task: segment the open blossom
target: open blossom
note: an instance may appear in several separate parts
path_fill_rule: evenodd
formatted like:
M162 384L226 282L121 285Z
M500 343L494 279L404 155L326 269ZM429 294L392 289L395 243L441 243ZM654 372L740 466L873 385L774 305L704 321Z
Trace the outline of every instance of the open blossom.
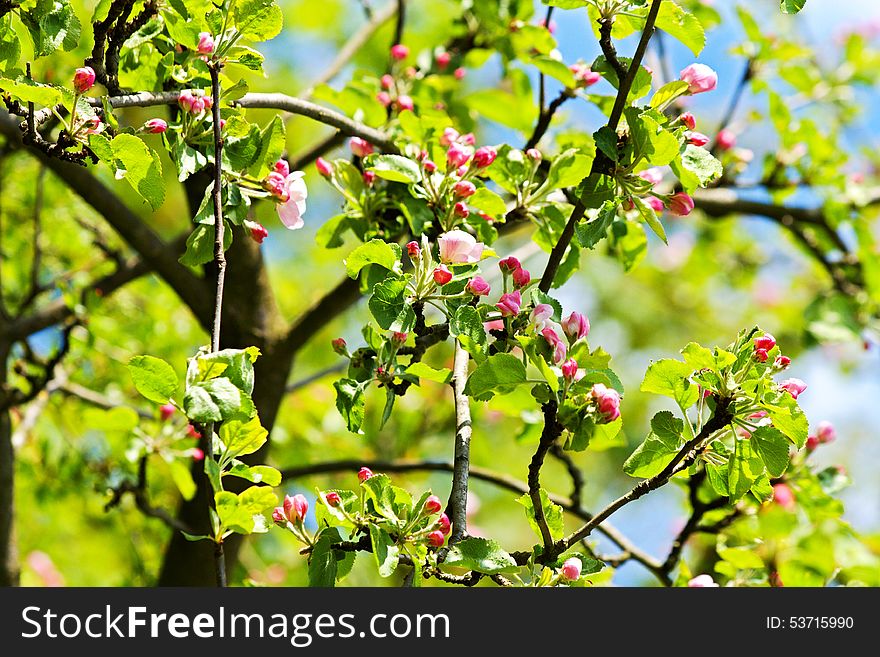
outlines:
M788 485L784 483L778 483L773 486L773 501L783 508L789 510L793 509L796 503L794 493Z
M641 178L649 182L653 185L655 185L661 182L663 178L663 170L658 167L651 167L636 174Z
M572 343L576 341L587 337L590 330L590 324L588 318L584 315L575 311L570 314L569 317L562 321L562 328L566 335Z
M519 314L522 303L522 299L519 291L517 290L502 295L496 306L503 316L515 316Z
M547 304L538 304L531 312L529 318L530 326L534 326L535 330L539 332L543 331L546 326L548 321L553 316L553 307Z
M350 149L353 154L359 158L363 158L373 153L374 151L373 145L360 137L352 137L349 143Z
M688 93L695 94L711 91L716 88L718 80L717 73L707 65L694 63L682 70L680 74L680 79L689 85Z
M199 35L199 39L197 47L197 52L203 55L208 55L213 53L215 49L215 42L212 36L209 32L201 32Z
M549 344L553 350L553 360L555 364L559 364L564 361L567 354L567 345L562 340L556 331L552 326L546 326L541 332L541 334Z
M680 192L673 195L668 199L667 206L672 213L679 216L687 216L693 210L695 206L693 198L685 192Z
M91 89L95 82L96 75L94 70L88 66L77 68L73 78L73 86L77 94L82 94Z
M295 230L303 227L304 223L302 216L306 210L306 202L308 191L303 178L305 174L301 171L289 172L286 176L282 173L285 167L280 167L281 171L276 169L269 174L265 180L264 184L280 202L276 206L280 220L289 230Z
M453 230L440 235L438 240L440 260L445 263L474 263L480 260L485 247L483 243L477 242L473 236L463 230Z
M476 296L485 296L489 294L491 290L489 283L481 276L476 276L468 282L466 289L472 294Z
M596 405L599 412L604 418L606 422L612 422L620 417L620 396L617 391L600 383L592 385L591 396Z
M580 576L582 567L582 563L580 559L576 557L571 557L564 562L561 571L563 577L568 580L571 581L577 580Z
M790 378L780 383L779 388L786 391L795 399L806 390L807 384L803 381L797 378Z
M693 588L707 588L720 587L714 580L711 575L705 574L701 574L689 580L687 586Z

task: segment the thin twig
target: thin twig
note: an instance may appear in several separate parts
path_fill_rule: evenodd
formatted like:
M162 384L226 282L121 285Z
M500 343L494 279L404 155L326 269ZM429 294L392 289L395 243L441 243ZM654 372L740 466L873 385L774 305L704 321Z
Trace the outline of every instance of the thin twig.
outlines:
M542 407L544 418L544 425L537 449L530 462L528 469L528 478L529 496L532 502L534 517L541 533L544 550L543 554L549 559L553 558L554 543L544 514L541 496L540 474L546 455L562 432L562 427L556 419L557 411L557 403L552 400L545 403Z

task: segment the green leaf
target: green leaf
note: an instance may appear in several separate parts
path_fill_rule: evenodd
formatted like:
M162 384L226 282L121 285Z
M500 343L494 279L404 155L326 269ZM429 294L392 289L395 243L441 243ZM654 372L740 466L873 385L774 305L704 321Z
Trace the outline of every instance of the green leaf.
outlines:
M438 383L449 383L452 379L452 374L451 370L447 368L435 369L422 362L417 362L408 366L406 370L406 374Z
M639 197L631 197L634 205L639 212L641 216L650 227L655 234L667 244L667 240L665 230L659 218L654 210L650 207Z
M231 420L223 423L219 430L219 438L226 448L223 457L234 458L256 452L268 440L268 432L260 423L259 416L255 415L252 419L243 422L238 420Z
M602 174L591 174L578 186L577 195L586 208L592 209L602 208L603 204L614 199L616 186L613 178Z
M552 502L545 490L542 487L539 491L543 513L546 521L549 532L554 541L560 540L564 535L564 526L563 511L562 507ZM527 493L515 500L525 508L528 521L532 529L539 538L542 538L542 534L535 517L534 506L531 496Z
M521 360L512 354L500 353L490 356L475 369L468 379L465 390L465 394L483 402L496 394L507 394L511 392L518 386L527 382L526 369Z
M735 438L734 452L728 464L728 482L729 496L732 502L738 500L747 493L755 482L764 473L764 462L756 452L751 439L741 438Z
M806 0L780 0L780 8L783 13L788 14L795 14L801 11L804 7L806 3Z
M36 5L28 11L20 11L19 16L29 33L34 46L34 53L36 57L40 57L51 54L59 48L69 51L73 49L78 45L81 33L81 24L68 0L37 0Z
M312 548L309 559L308 575L310 587L331 588L335 586L338 565L335 553L331 546L331 539L325 535L321 535Z
M253 392L254 384L254 375L253 364L260 355L259 349L255 347L249 347L245 349L226 349L205 355L200 355L197 360L199 376L199 380L205 380L222 375L227 378L237 387L249 395Z
M542 192L574 186L582 181L590 174L591 158L580 153L575 149L568 149L554 158L550 165L546 180L541 188Z
M116 179L125 179L138 194L149 203L154 212L164 203L165 189L161 165L158 154L150 148L138 137L128 134L119 134L110 141L113 156L113 160L101 159L113 169ZM103 149L95 153L100 155L107 152Z
M350 379L343 379L333 383L336 390L336 406L345 421L349 431L355 433L362 433L361 428L364 419L365 409L365 402L362 389L357 381Z
M278 35L281 31L283 24L283 15L281 10L275 2L270 0L240 0L234 4L233 14L236 27L244 39L257 42L266 41Z
M476 346L480 348L485 347L487 342L487 334L479 313L476 309L468 305L464 305L459 307L455 314L450 321L450 333L453 337L457 337L464 347L469 347Z
M181 264L192 267L196 267L214 261L214 225L198 224L187 239L185 253L178 259ZM224 250L228 249L231 244L234 232L228 228L224 232Z
M166 404L179 387L179 379L173 368L163 360L150 356L144 355L131 358L128 363L128 369L136 388L140 394L151 401L160 404Z
M277 497L270 487L262 486L252 486L238 495L228 491L221 491L215 494L215 505L221 524L224 528L241 534L264 533L269 530L262 512L276 505Z
M661 411L654 416L651 421L652 429L643 443L639 445L623 465L624 472L632 477L649 478L658 474L665 468L684 445L682 434L684 427L683 421L677 418L670 411Z
M442 565L445 566L461 568L487 574L513 573L517 571L518 567L514 559L493 540L481 538L471 537L460 541L450 548L446 558Z
M773 427L762 426L751 433L751 439L754 443L754 447L762 459L771 477L779 477L784 473L790 462L789 443L781 432Z
M467 204L484 212L497 219L505 216L507 209L505 202L498 194L485 187L477 188L475 193L467 199Z
M695 56L699 56L705 45L706 39L703 27L699 20L692 14L686 11L670 0L666 0L661 5L656 21L656 27L666 32L689 48Z
M388 277L373 287L373 293L368 302L370 310L380 327L384 329L408 332L413 328L415 321L415 315L410 304L406 304L406 294L407 278L403 276L392 276Z
M692 192L697 186L704 187L719 178L723 172L722 164L706 149L688 144L678 159L672 161L670 165L673 171L679 178L687 191Z
M421 181L421 172L418 164L408 158L399 155L389 154L369 155L364 163L366 170L375 172L378 177L394 182L415 183Z
M632 108L625 111L635 149L638 156L643 157L653 166L663 166L672 162L679 154L680 145L677 138L670 132L661 127L659 123L645 113L640 114L638 109Z
M695 342L691 342L684 347L681 351L685 361L689 365L695 370L699 370L708 369L720 375L721 370L728 367L736 362L736 355L725 350L716 347L714 353L707 348L702 346Z
M235 476L259 484L264 484L268 486L276 486L280 485L282 478L281 472L271 466L263 465L258 465L250 466L240 461L233 461L233 465L224 475Z
M394 542L388 532L374 524L369 524L369 531L373 553L377 566L379 575L384 578L390 577L394 573L397 568L399 560L400 549Z
M607 126L602 126L593 136L598 150L605 154L612 162L617 162L619 156L618 149L618 134Z
M200 382L188 387L184 397L184 407L187 417L197 422L203 423L227 420L247 420L255 415L256 409L249 395L239 389L228 378L222 377Z
M399 266L401 255L401 249L398 244L386 242L380 239L373 239L356 248L345 261L346 269L348 276L353 279L357 277L360 272L365 266L374 264L395 272Z
M17 79L0 78L0 90L7 92L15 98L25 103L30 102L47 107L52 107L62 102L66 95L61 88L32 81L21 76Z
M376 474L361 483L361 487L365 490L366 497L372 504L372 511L376 514L392 522L397 522L398 518L395 508L395 496L394 487L391 485L389 476L382 474Z
M674 100L685 93L689 89L689 84L681 80L675 80L664 85L657 90L651 99L650 106L655 109L662 110Z
M763 403L762 406L767 412L772 421L774 427L780 431L800 449L805 445L809 430L807 418L794 399L787 393L782 393L774 404Z
M188 464L181 460L173 460L168 462L172 480L179 491L183 500L190 500L195 496L196 490L196 485L192 477Z
M530 62L542 73L557 80L567 87L572 88L576 87L573 73L565 63L561 61L545 55L530 58Z
M682 408L687 408L693 405L698 399L698 387L689 381L689 377L693 374L694 368L686 363L671 359L662 359L651 364L648 369L640 388L641 392L647 392L672 397Z
M591 249L600 241L606 237L608 229L612 224L617 214L617 203L613 201L609 200L603 204L595 218L585 222L579 222L576 226L576 236L581 247Z

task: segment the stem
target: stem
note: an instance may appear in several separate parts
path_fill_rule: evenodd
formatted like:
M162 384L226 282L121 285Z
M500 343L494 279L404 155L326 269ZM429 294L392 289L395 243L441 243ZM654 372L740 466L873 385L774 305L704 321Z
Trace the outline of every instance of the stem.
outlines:
M452 384L453 388L456 413L456 433L455 438L452 487L448 504L451 512L452 533L448 543L452 544L464 538L467 533L467 499L470 462L470 443L472 432L469 398L464 394L468 371L469 355L456 339L453 370L454 376Z
M544 426L538 447L529 465L528 476L529 495L533 505L534 516L542 537L544 548L543 554L551 559L555 556L553 540L544 514L540 491L540 471L543 465L546 455L557 439L561 432L561 427L556 420L557 405L555 401L548 401L542 408L544 415Z
M221 158L223 144L220 125L220 94L219 73L221 65L217 60L209 62L209 69L211 77L213 102L212 107L214 150L214 184L212 196L214 211L215 230L214 243L214 259L217 269L216 293L211 338L211 352L217 352L220 348L220 335L226 265L224 246L224 235L225 227L222 209L222 162ZM221 535L215 543L214 557L217 586L222 587L227 586L224 549ZM206 427L208 449L206 449L206 458L214 459L212 444L214 424L210 423Z

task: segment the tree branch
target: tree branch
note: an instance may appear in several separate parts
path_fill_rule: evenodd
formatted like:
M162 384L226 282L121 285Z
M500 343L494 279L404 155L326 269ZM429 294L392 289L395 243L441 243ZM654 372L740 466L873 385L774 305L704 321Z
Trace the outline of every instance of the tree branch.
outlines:
M449 541L450 545L464 539L467 534L467 506L468 482L470 467L470 443L472 432L469 398L464 391L467 379L470 356L456 339L455 346L452 387L454 395L456 418L456 431L454 445L454 455L452 485L448 505L452 522L452 531Z
M172 529L190 534L196 534L193 530L162 508L153 507L150 503L147 491L147 456L143 455L139 460L137 481L133 483L129 481L124 482L112 490L112 497L104 506L105 513L119 505L126 493L132 494L137 508L146 516L158 519Z
M542 405L542 409L544 416L544 426L537 449L530 462L528 469L528 488L529 496L532 502L535 520L541 533L544 549L543 554L549 558L553 559L554 543L543 510L543 505L540 494L540 471L543 465L546 455L562 432L562 426L556 421L557 403L551 400Z

